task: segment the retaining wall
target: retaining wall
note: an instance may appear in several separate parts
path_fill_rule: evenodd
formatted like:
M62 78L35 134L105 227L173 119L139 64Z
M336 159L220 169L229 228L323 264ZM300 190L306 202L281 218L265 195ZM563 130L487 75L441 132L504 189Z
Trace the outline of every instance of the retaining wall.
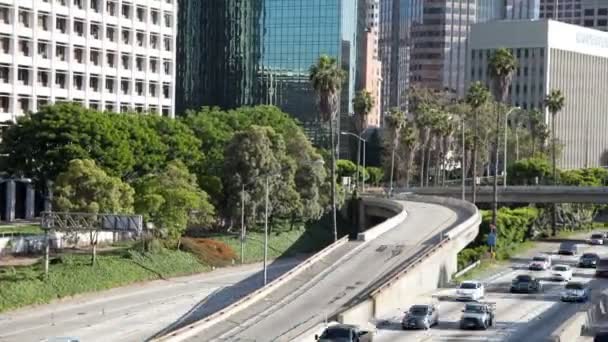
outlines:
M437 204L454 207L469 217L457 226L440 233L438 239L439 243L426 249L407 267L373 292L368 298L338 314L337 319L342 323L357 324L362 325L379 318L398 309L406 309L412 300L419 295L432 291L449 282L452 276L457 270L457 253L477 237L481 217L476 207L470 203L451 198L411 195L397 195L395 199Z
M18 235L6 237L0 237L0 254L16 254L39 253L44 252L45 244L45 235L30 235L28 236ZM51 248L58 249L72 247L82 247L90 245L90 233L70 233L54 232L49 235L49 243ZM101 231L97 233L97 240L99 244L110 243L131 239L131 233L120 233Z

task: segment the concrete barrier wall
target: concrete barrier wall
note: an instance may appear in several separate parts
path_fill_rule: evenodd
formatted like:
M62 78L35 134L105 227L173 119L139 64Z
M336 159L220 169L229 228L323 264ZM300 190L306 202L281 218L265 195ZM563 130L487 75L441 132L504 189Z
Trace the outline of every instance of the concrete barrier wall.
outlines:
M550 337L550 341L555 342L573 342L578 340L581 335L581 332L585 323L587 319L587 312L577 312L574 316L562 324Z
M387 209L396 214L395 216L389 218L383 222L357 235L357 239L361 241L373 240L374 239L400 224L407 218L407 213L403 204L399 202L383 199L371 197L364 197L363 199L365 207L373 206L380 207Z
M15 254L38 253L43 253L45 246L45 235L31 235L27 236L17 235L0 238L0 254ZM91 237L89 233L68 233L56 232L49 235L49 239L50 247L54 249L58 249L70 247L85 247L90 245ZM131 233L118 233L103 231L97 233L97 240L100 244L116 242L126 240L131 238Z
M452 207L468 216L464 221L442 234L444 238L440 244L431 246L407 267L373 292L370 297L359 304L345 310L338 315L338 320L342 323L360 324L372 321L397 310L406 310L412 303L415 297L434 290L443 285L447 284L457 269L457 253L474 240L478 233L481 220L477 207L468 202L450 198L430 196L397 195L395 199L437 204Z
M201 320L160 337L150 340L153 341L181 341L202 331L231 315L237 313L265 297L277 288L296 276L302 272L312 264L322 258L341 245L348 241L348 237L345 236L303 262L290 271L261 288L248 295L224 309L213 314ZM363 238L363 241L369 241L380 235L379 231L385 232L403 222L407 215L403 204L386 199L366 198L366 205L377 205L395 212L395 216L370 229L371 233ZM373 230L379 226L382 226L377 230Z

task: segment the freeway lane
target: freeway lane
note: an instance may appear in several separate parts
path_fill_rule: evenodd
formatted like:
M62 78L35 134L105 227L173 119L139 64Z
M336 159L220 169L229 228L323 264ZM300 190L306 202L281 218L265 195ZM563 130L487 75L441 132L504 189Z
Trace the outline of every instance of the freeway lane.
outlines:
M339 266L332 266L325 272L314 275L306 282L299 281L292 289L287 284L263 300L213 326L189 339L195 341L290 341L322 321L376 280L407 263L425 247L423 243L429 244L436 243L437 233L463 221L467 218L465 213L460 213L453 209L433 204L406 202L406 209L409 214L405 222L398 227L363 245L352 245L352 251L343 258Z
M217 294L213 299L226 300L221 291L238 283L237 289L246 292L261 285L261 263L220 269L204 274L158 281L130 286L59 301L54 303L0 314L0 342L21 341L39 341L45 338L57 336L67 336L78 337L83 341L142 341L176 321L190 310L209 300L210 294ZM298 264L301 260L288 259L274 262L269 267L269 277L275 278ZM226 294L237 295L238 290L231 288Z
M486 331L467 331L459 330L458 323L464 303L442 299L453 294L454 290L450 289L443 289L428 296L419 298L418 303L428 303L433 302L439 304L440 321L439 325L427 331L402 331L399 324L404 314L395 312L392 316L387 318L387 323L379 325L375 341L379 342L424 341L446 341L455 342L478 341L511 341L515 342L528 341L540 342L545 341L555 329L579 310L586 308L587 304L575 303L563 303L559 301L559 295L563 288L564 283L544 281L545 291L541 294L512 294L508 292L511 280L518 274L534 274L541 278L546 277L548 272L536 272L525 269L527 262L525 258L517 261L511 265L512 269L507 272L495 275L487 284L486 301L495 302L497 307L496 318L496 326ZM586 282L590 281L594 292L593 297L599 296L600 289L608 288L608 279L593 279L594 269L586 269L574 268L574 280ZM556 262L575 265L577 258L569 256L556 256ZM608 247L595 246L586 248L585 251L591 251L608 256ZM542 251L550 252L557 249L558 243L543 244ZM404 305L403 312L408 308Z

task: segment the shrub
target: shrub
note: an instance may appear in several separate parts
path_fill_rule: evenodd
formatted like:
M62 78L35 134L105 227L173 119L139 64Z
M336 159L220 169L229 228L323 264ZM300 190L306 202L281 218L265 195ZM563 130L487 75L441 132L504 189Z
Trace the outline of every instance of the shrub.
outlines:
M182 238L181 242L184 250L188 251L193 254L203 263L211 266L215 266L219 267L229 265L236 259L236 255L231 247L224 243L223 242L209 239L197 238Z

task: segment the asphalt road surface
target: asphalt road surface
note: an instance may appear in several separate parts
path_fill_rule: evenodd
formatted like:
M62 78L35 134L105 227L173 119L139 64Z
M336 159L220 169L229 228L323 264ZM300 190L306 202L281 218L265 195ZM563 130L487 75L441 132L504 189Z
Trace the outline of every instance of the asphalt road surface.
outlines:
M314 276L306 282L299 282L293 288L289 288L288 284L258 303L232 316L202 332L189 340L197 341L292 341L298 336L318 324L376 281L406 264L427 245L436 243L438 233L466 219L466 214L443 206L422 203L406 202L406 208L409 214L405 222L398 227L363 245L352 245L351 251L342 258L341 262Z
M555 282L543 280L544 291L539 294L509 294L509 287L512 279L519 274L532 274L542 279L548 276L547 271L527 271L527 264L533 253L529 253L526 257L514 259L511 268L492 276L486 280L486 297L482 300L496 303L496 325L485 331L460 330L458 324L464 303L448 299L454 294L455 289L444 289L424 297L420 297L418 303L434 303L439 305L440 324L426 331L402 331L400 324L403 312L396 312L378 325L374 342L427 341L448 341L452 342L483 341L544 342L564 322L580 310L584 310L588 304L582 303L564 303L560 301L560 294L566 282ZM573 268L573 281L591 282L593 298L599 296L600 290L608 288L608 279L594 279L594 269L583 269L575 267L579 257L553 255L555 263L570 264ZM608 257L608 246L590 246L584 248L583 252L592 251ZM558 243L541 243L540 252L554 253L558 247ZM408 309L405 305L402 311Z
M39 341L46 338L62 336L78 337L82 342L97 341L142 341L173 324L199 318L222 306L262 284L261 271L261 264L247 265L220 269L205 274L159 281L125 287L65 300L50 304L0 314L0 341ZM269 275L271 279L295 266L301 260L288 259L274 262L269 269ZM211 307L207 304L211 302L215 304Z

